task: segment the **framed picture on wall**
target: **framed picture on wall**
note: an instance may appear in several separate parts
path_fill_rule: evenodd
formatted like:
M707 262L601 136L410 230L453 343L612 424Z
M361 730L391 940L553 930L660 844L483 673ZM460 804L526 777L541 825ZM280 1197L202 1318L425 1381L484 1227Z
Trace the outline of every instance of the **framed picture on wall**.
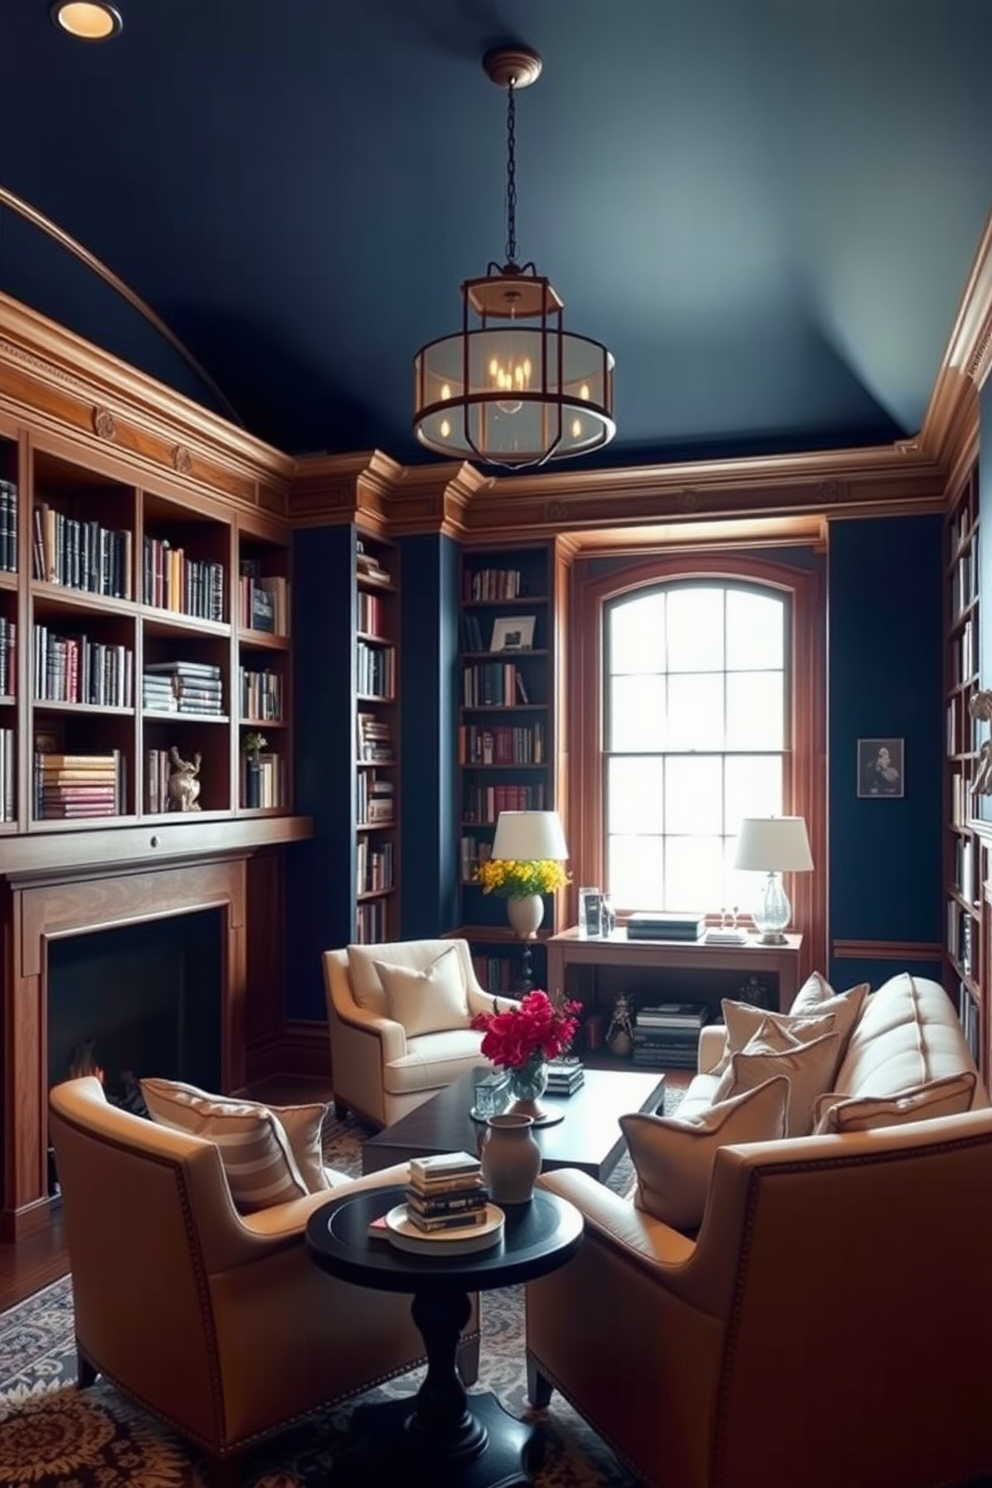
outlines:
M862 798L899 798L905 795L905 741L900 738L881 738L859 739L857 743L857 797Z

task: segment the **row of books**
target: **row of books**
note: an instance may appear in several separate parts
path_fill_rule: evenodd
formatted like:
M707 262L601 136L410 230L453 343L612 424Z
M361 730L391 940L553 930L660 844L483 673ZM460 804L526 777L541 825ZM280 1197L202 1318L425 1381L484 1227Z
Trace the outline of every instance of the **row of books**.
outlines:
M394 781L372 771L358 772L357 785L356 814L358 823L370 825L384 825L392 822L394 815Z
M374 713L360 710L357 715L357 760L362 763L391 762L394 757L394 750L391 725L389 720L380 718Z
M189 714L218 717L223 716L223 684L220 667L216 664L173 660L159 663L146 663L143 675L143 709L153 712Z
M288 635L290 627L290 584L284 576L261 574L258 559L245 559L239 565L239 623L241 628L282 636Z
M461 725L458 731L459 764L464 765L541 764L545 763L545 735L543 723L536 722L532 725L483 727L475 725Z
M252 722L277 722L283 719L283 679L279 673L271 670L250 670L243 666L239 668L240 686L240 715L242 720Z
M5 479L0 479L0 571L15 572L17 568L17 531L18 489L15 482Z
M356 644L356 688L359 695L390 700L395 697L397 677L395 648L391 646L375 646L359 640Z
M357 629L359 633L384 639L389 639L387 601L381 595L364 590L360 590L357 595Z
M642 1005L636 1010L633 1031L633 1064L651 1067L670 1066L681 1068L695 1068L698 1062L698 1047L701 1030L710 1019L710 1005L700 1002L662 1002Z
M14 788L15 774L16 748L14 730L7 728L0 728L0 822L9 822L14 820L15 812Z
M499 568L483 568L473 572L465 571L463 597L467 601L477 602L511 600L521 597L526 590L522 574L519 570Z
M146 535L144 539L142 596L144 604L205 620L219 622L224 620L224 597L225 577L223 565L219 562L188 557L182 547L175 547L166 539L159 539Z
M43 501L34 505L33 576L36 580L57 584L106 597L128 600L132 598L132 565L133 535L128 529L111 529L94 520L85 521L70 517Z
M356 876L357 890L359 894L379 892L392 888L394 884L394 854L392 841L372 842L366 837L360 837L356 845Z
M531 701L525 679L520 668L513 662L473 663L463 668L462 702L465 707L511 706L529 705Z
M16 622L0 615L0 696L14 696L16 689L16 645L17 629Z
M285 763L279 754L259 751L242 756L240 782L240 801L246 809L272 809L283 805L287 799Z
M133 706L133 652L122 645L91 641L86 635L62 636L50 631L47 625L36 625L34 629L34 697L36 701L48 701L128 708Z
M378 944L386 939L387 920L385 899L369 899L358 903L356 910L356 942L360 944Z
M511 783L488 786L474 786L466 789L463 805L463 819L467 824L480 825L494 824L500 811L545 810L545 787L543 781L530 784Z
M361 577L370 581L387 585L392 583L390 572L385 568L377 557L366 550L362 541L358 539L356 551L356 570Z

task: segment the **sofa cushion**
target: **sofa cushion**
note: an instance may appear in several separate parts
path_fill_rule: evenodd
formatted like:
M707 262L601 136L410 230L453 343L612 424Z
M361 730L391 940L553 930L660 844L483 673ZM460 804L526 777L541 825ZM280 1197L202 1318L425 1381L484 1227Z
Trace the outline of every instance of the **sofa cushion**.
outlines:
M809 1014L820 1009L820 1005L836 997L856 997L859 1010L870 991L869 983L860 983L843 993L837 993L820 971L813 971L797 992L789 1009L789 1015Z
M296 1162L285 1128L270 1108L256 1103L214 1096L179 1082L147 1078L140 1081L143 1096L154 1121L213 1142L218 1148L234 1205L245 1214L307 1195L308 1188Z
M870 1097L838 1098L836 1092L828 1092L819 1097L814 1110L814 1129L817 1134L865 1131L967 1112L971 1107L977 1080L976 1073L965 1071L955 1075L950 1075L887 1097Z
M721 1078L714 1098L719 1102L753 1089L776 1075L786 1075L790 1083L786 1132L789 1137L807 1135L812 1131L814 1102L817 1096L830 1087L838 1056L839 1036L836 1032L825 1033L806 1044L797 1039L787 1030L767 1019L744 1049L732 1056L730 1066Z
M938 983L903 972L887 981L870 996L848 1042L847 1049L832 1087L845 1096L888 1097L944 1076L977 1070L949 997ZM973 1104L986 1102L976 1094Z
M446 951L452 948L452 941L439 938L412 942L353 944L347 948L351 989L355 1002L366 1011L385 1018L389 1016L386 994L376 967L378 963L408 966L415 970L424 970Z
M373 964L385 992L389 1017L402 1025L408 1037L468 1026L470 1017L460 963L455 946L450 946L424 970L380 961Z
M702 1220L715 1153L722 1145L775 1139L784 1136L789 1089L787 1080L779 1076L723 1102L715 1104L697 1118L665 1117L634 1113L619 1117L637 1176L635 1206L677 1229L690 1232L697 1230Z
M834 1031L835 1019L833 1010L829 1010L821 1016L804 1014L797 1017L785 1014L773 1013L752 1004L723 999L721 1005L723 1021L726 1028L726 1046L723 1056L710 1073L722 1075L729 1066L733 1054L741 1051L767 1020L779 1028L791 1031L800 1042L808 1042L824 1033Z

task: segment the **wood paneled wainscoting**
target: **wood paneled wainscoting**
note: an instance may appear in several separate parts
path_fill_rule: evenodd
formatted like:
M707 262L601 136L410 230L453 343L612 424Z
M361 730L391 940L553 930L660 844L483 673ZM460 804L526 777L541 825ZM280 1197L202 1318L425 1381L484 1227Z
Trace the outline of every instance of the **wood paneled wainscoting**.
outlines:
M163 827L146 847L163 852L160 861L92 861L67 867L49 862L6 872L0 883L3 936L3 1064L2 1093L3 1178L0 1241L16 1242L48 1226L52 1204L48 1168L47 1108L49 1081L48 1021L50 948L55 940L211 910L219 911L219 1081L224 1092L243 1090L249 1078L249 1039L263 1045L277 1036L282 1017L280 977L268 978L281 959L282 913L274 888L281 884L281 853L272 840L225 844L216 851L182 851L183 828ZM254 919L250 936L247 908L257 898L252 879L260 871L269 901L264 925ZM257 959L268 988L266 1008L261 1011L251 989L258 979ZM140 986L128 995L140 996Z

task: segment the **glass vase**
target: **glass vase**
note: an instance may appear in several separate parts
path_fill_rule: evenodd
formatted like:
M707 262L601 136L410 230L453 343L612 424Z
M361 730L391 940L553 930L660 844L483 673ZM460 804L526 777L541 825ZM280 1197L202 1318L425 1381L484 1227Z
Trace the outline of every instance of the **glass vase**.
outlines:
M549 1113L539 1102L547 1087L548 1079L547 1063L543 1056L536 1055L522 1065L508 1068L510 1101L509 1113L530 1116L536 1123L547 1119Z

